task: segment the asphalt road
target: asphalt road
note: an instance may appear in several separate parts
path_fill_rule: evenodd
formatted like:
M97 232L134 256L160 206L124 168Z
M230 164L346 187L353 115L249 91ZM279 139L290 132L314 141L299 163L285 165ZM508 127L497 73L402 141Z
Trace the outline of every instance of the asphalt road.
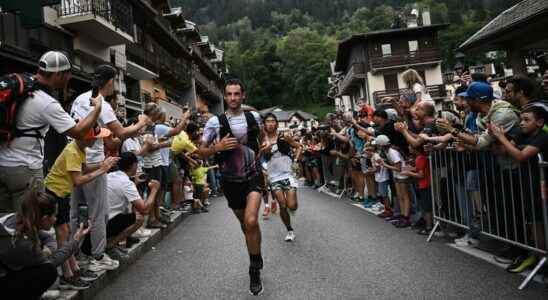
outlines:
M243 236L236 220L223 198L214 200L209 214L194 215L188 218L153 250L140 259L98 295L96 299L263 299L548 299L548 291L539 284L533 283L523 291L516 290L523 277L507 273L500 268L447 246L443 241L425 242L425 238L416 234L411 229L398 229L344 200L338 200L315 191L303 188L299 193L300 208L297 213L294 227L297 238L294 243L283 242L286 231L277 215L261 222L265 267L263 271L264 294L258 298L248 295L249 280L247 272L249 261Z

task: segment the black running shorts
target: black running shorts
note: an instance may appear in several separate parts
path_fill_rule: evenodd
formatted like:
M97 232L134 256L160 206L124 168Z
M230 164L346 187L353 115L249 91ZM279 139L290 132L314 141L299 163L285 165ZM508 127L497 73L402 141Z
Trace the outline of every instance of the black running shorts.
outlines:
M229 182L221 179L221 186L228 203L229 208L236 210L242 210L246 208L247 201L247 197L251 192L255 192L262 193L262 188L260 178L258 176L251 178L251 180L243 182Z

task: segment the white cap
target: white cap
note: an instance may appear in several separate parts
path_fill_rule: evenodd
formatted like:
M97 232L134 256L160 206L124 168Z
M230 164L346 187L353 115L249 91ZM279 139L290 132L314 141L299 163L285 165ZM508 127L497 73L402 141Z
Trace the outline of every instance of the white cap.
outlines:
M375 138L375 139L372 143L372 145L381 146L386 146L390 145L390 139L385 135L380 135Z
M66 55L58 51L49 51L42 55L39 61L39 69L46 72L53 73L65 71L71 69L71 63Z

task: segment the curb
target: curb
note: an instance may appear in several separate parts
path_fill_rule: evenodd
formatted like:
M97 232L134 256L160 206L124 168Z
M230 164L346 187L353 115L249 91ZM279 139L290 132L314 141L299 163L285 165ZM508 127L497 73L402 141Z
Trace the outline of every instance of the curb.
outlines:
M129 267L161 241L190 215L190 213L174 212L171 218L172 222L165 230L157 229L150 229L153 233L151 236L145 239L141 239L141 242L132 247L129 251L129 259L120 261L120 265L118 269L111 271L103 271L99 273L99 278L91 283L91 287L88 289L80 291L66 290L68 291L61 291L61 296L57 299L78 300L88 300L92 299L103 289L107 286L119 276Z

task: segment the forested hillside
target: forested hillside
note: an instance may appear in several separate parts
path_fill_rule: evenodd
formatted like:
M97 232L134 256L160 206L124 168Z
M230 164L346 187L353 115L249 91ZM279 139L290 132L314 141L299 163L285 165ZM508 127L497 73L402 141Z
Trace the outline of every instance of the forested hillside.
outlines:
M428 6L431 12L433 23L450 23L450 27L441 33L440 38L446 66L451 66L454 61L454 50L459 44L503 10L520 1L518 0L425 0L419 1L397 0L205 0L171 0L172 5L183 7L188 18L200 25L201 33L209 35L210 39L225 49L230 72L242 78L248 84L249 103L260 108L275 105L290 107L310 108L309 111L314 111L324 102L328 87L329 62L335 59L337 42L354 34L370 31L390 28L396 13L416 3L420 6Z

